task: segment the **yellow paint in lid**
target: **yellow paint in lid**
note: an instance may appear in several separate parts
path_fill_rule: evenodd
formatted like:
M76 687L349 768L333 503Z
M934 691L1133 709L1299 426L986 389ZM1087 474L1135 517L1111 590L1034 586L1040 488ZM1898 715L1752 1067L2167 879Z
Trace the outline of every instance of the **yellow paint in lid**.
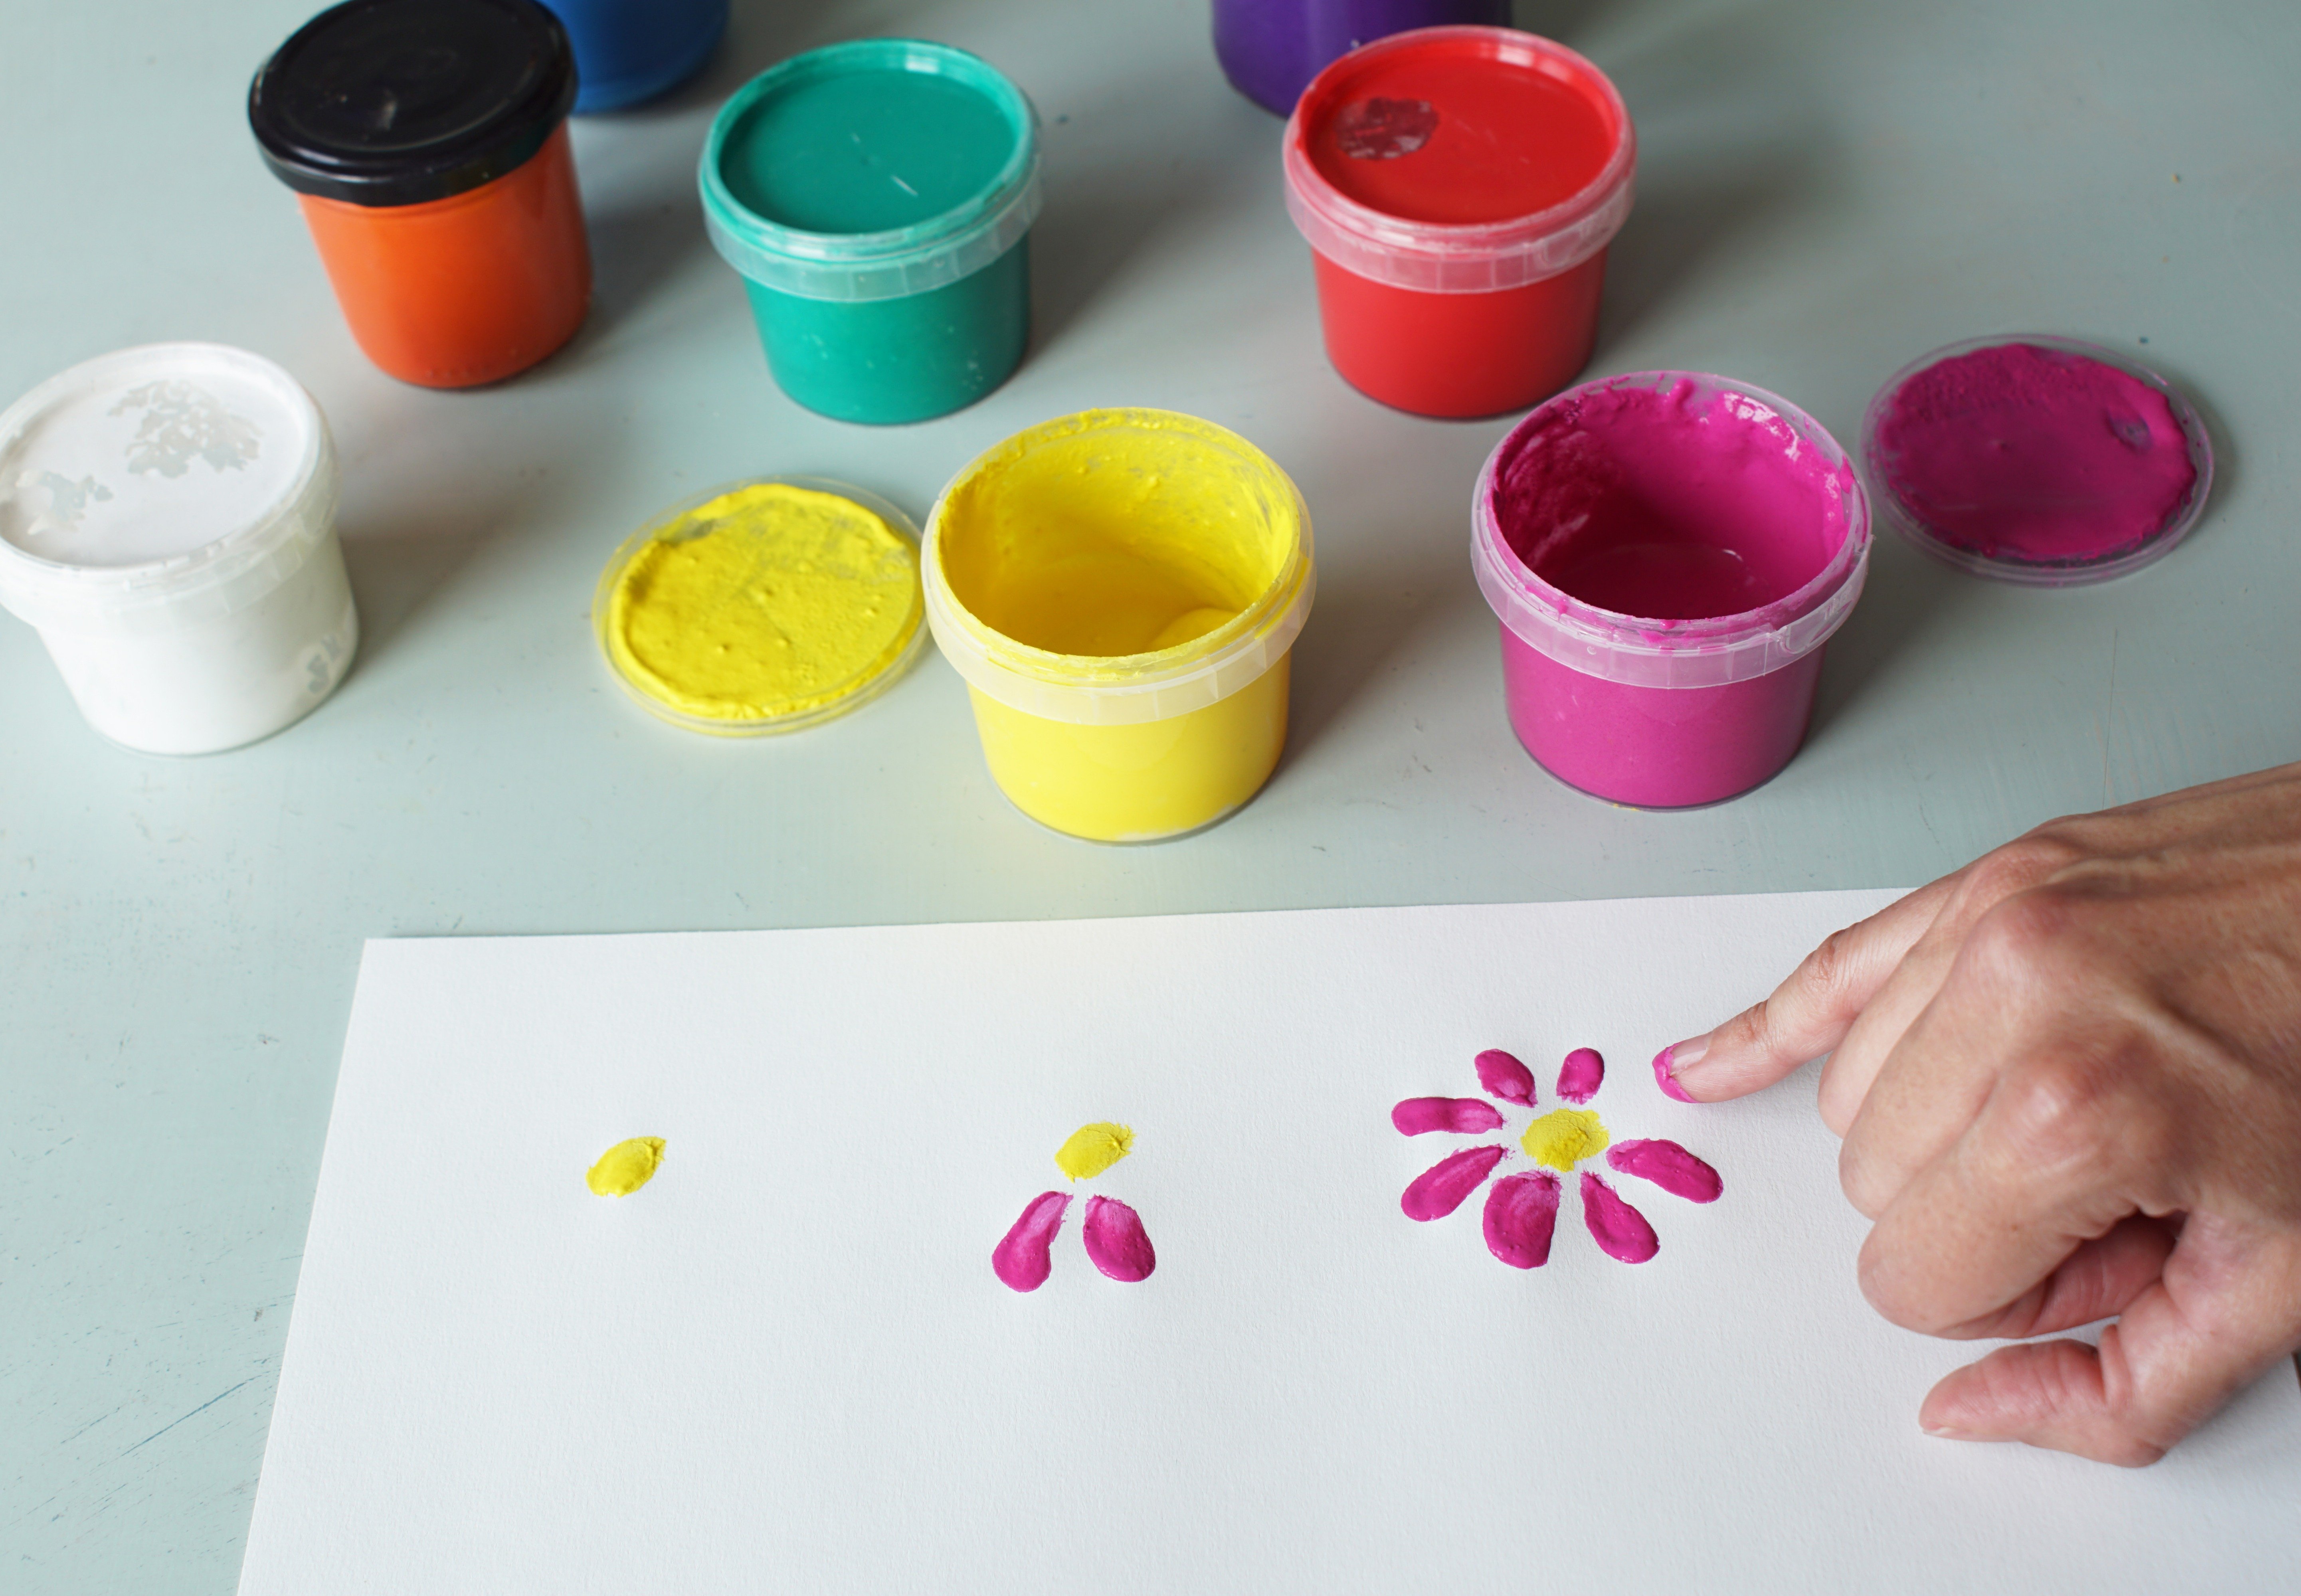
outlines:
M598 647L619 681L648 711L674 724L718 735L756 735L799 729L847 712L885 690L916 658L925 639L916 526L895 506L857 488L815 479L780 476L724 487L674 508L625 541L603 570L592 608Z

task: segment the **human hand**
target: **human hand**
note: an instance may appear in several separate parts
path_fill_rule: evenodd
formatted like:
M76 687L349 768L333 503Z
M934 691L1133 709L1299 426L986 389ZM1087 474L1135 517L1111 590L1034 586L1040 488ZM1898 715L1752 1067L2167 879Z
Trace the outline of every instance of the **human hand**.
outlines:
M2301 764L2041 827L1826 940L1766 1001L1654 1060L1658 1079L1690 1101L1719 1101L1759 1090L1826 1051L1819 1110L1842 1141L1842 1188L1874 1224L1859 1257L1863 1294L1893 1323L1948 1338L2045 1336L2113 1316L2096 1349L2068 1339L2004 1347L1940 1381L1920 1410L1929 1433L1969 1440L2016 1440L2128 1466L2150 1464L2268 1366L2301 1346Z

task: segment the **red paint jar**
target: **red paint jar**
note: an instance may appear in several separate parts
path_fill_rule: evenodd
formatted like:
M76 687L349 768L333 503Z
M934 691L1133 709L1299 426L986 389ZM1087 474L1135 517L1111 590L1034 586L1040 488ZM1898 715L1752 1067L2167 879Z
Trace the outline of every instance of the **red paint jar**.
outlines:
M1561 389L1586 366L1594 344L1605 250L1629 212L1635 166L1635 129L1618 92L1598 68L1566 46L1512 29L1448 26L1401 33L1363 46L1329 65L1304 92L1285 130L1284 162L1289 211L1313 249L1326 351L1344 380L1379 401L1427 416L1477 417L1527 407Z
M266 163L297 194L354 338L379 368L406 381L432 388L467 388L504 379L540 362L571 338L587 313L591 284L587 239L565 123L577 92L573 54L561 22L535 0L348 0L306 23L263 67L250 90L249 118Z

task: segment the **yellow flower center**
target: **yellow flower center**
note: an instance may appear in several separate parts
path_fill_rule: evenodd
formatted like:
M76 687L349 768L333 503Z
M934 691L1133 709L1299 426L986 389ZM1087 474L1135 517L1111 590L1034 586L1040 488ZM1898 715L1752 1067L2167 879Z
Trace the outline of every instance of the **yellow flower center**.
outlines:
M1570 1173L1579 1161L1595 1157L1609 1146L1611 1139L1596 1111L1561 1107L1531 1122L1520 1141L1523 1150L1536 1162L1560 1173Z
M1073 1182L1099 1175L1131 1152L1134 1134L1130 1127L1108 1122L1084 1125L1068 1138L1056 1154L1055 1160L1061 1172Z

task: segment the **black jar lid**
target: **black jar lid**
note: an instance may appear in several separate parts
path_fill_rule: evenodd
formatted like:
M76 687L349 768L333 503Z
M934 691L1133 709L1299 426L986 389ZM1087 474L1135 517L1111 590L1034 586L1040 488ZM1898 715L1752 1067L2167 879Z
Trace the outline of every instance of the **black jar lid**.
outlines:
M568 35L556 15L534 0L349 0L319 14L292 36L258 71L249 93L249 120L267 164L291 189L371 207L406 205L448 197L505 176L535 155L571 111L578 87Z

